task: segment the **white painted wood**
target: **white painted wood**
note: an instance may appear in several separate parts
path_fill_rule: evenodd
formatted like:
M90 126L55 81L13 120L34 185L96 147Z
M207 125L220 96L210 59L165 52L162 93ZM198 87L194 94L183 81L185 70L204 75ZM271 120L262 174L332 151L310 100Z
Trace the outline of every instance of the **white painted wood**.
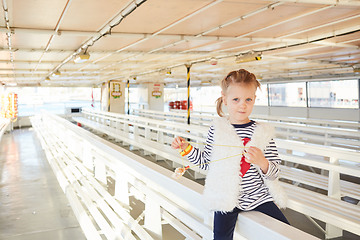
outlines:
M148 202L144 200L148 196L148 200L153 199L161 208L160 214L164 217L173 216L173 221L167 221L190 238L189 228L204 239L212 239L211 226L205 224L203 219L208 219L208 214L202 206L201 198L202 186L188 179L183 178L176 180L171 178L172 172L142 158L88 132L60 118L53 116L44 116L39 119L34 119L34 127L38 134L43 136L41 142L46 145L51 158L62 166L57 169L65 178L68 185L65 189L74 189L70 201L78 204L72 204L76 213L81 210L81 214L77 214L79 222L82 221L82 214L88 221L81 225L89 239L93 239L100 234L102 238L110 239L115 236L119 236L125 239L132 239L125 237L126 231L112 226L118 222L115 212L129 228L141 239L152 239L136 221L130 218L126 206L120 207L114 198L106 190L104 186L95 179L92 172L84 167L82 163L82 154L77 156L71 151L66 135L58 134L66 129L74 133L72 137L78 141L89 142L95 159L102 161L113 175L123 171L127 173L126 177L129 184L129 193L134 189L139 199L151 205L154 201ZM264 225L264 215L249 213L240 215L238 220L245 223L235 232L235 239L254 239L259 231L270 240L281 239L317 239L290 226L281 224L276 220L268 219ZM245 237L244 231L250 227L256 230ZM282 231L273 231L281 227ZM111 206L114 212L109 211ZM100 208L103 214L99 215Z
M263 121L269 122L276 127L276 133L278 138L296 140L310 142L323 145L330 145L353 149L359 149L360 145L360 123L358 122L333 120L313 119L263 115L252 115L252 119L262 122ZM173 110L169 112L154 111L141 109L134 109L133 114L141 116L160 120L163 119L168 119L177 122L186 123L186 113L182 110ZM216 116L214 113L209 113L193 112L191 115L192 121L192 125L210 126L211 122Z
M360 168L358 164L360 161L360 154L358 151L336 147L313 144L291 140L275 139L280 152L280 157L284 160L297 165L301 164L322 169L330 172L330 176L325 179L325 190L329 190L329 197L323 198L335 205L335 209L338 206L346 210L342 213L334 212L334 206L325 204L321 207L314 207L314 201L300 202L300 207L298 202L290 204L295 210L334 225L339 226L332 221L336 218L339 222L342 218L352 218L356 219L353 224L360 226L360 221L357 215L360 210L358 207L351 210L347 210L349 203L340 200L341 195L347 195L341 192L339 174L341 173L356 177L360 176ZM348 187L347 192L358 192L360 187L356 184L344 184ZM182 135L187 133L180 127L181 123L177 123L177 128L173 129L173 133ZM168 156L175 163L181 164L174 154L177 154L174 149L172 154L170 149ZM139 122L143 122L141 126L146 126L145 122L159 121L158 120L142 118L136 118ZM202 131L202 142L205 142L205 131L203 126L194 130ZM151 150L157 154L161 154L166 148L166 144L155 151ZM327 236L330 238L334 231L328 228ZM341 226L348 230L356 232L353 227ZM330 196L338 198L339 200L335 202L330 201ZM311 181L315 182L318 180L316 179L305 180L305 184ZM312 191L306 189L310 198ZM302 204L308 204L311 206L301 207ZM166 132L167 128L157 130ZM129 117L118 116L118 119ZM298 178L299 182L303 182L301 178ZM152 145L157 145L154 141ZM324 179L322 175L319 179ZM316 194L311 197L316 198ZM171 121L168 127L172 125ZM190 134L196 134L194 131ZM101 115L98 111L96 114ZM289 194L294 197L299 197L293 195ZM80 120L80 118L74 118ZM288 191L294 191L293 189ZM102 116L106 118L107 116Z

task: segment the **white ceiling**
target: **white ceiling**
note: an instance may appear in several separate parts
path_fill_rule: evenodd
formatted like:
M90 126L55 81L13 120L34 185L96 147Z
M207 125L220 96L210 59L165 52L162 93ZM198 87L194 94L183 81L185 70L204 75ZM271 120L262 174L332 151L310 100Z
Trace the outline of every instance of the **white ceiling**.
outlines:
M231 70L244 68L254 72L261 81L266 82L324 79L339 79L360 78L353 68L360 68L360 0L283 0L277 1L255 0L120 0L2 0L0 14L0 82L7 84L15 83L19 86L41 85L70 86L93 86L109 80L128 80L132 83L159 82L185 84L187 72L185 65L190 65L192 84L215 84ZM252 51L262 53L262 60L236 64L235 57ZM85 49L90 55L89 61L82 63L73 63L74 56ZM219 62L215 65L210 64L210 58L214 58ZM61 73L58 77L51 76L57 70Z

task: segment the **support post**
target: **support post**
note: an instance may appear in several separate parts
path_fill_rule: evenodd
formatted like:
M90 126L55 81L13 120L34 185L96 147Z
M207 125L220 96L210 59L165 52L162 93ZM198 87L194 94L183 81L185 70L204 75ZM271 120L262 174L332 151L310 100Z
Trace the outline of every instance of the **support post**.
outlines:
M329 197L337 199L341 199L340 186L340 175L339 171L329 170L328 195ZM342 229L330 224L326 223L326 239L341 237L343 235L343 231ZM332 165L339 165L339 160L336 158L332 157L331 156L329 160Z
M95 159L94 164L94 168L95 166L94 172L95 178L105 184L107 184L106 167L104 163L99 159Z
M127 99L127 104L128 108L127 113L129 116L130 112L130 107L129 92L130 82L131 81L127 80L127 92L128 90Z
M162 231L161 214L161 210L160 205L154 196L154 193L153 193L149 191L146 193L145 208L145 217L144 226L150 233L154 239L158 240L162 239Z
M84 141L83 144L83 153L82 157L83 165L88 169L92 171L94 167L93 159L92 150L90 143Z
M187 72L187 94L188 98L187 101L187 124L191 125L190 124L190 72L191 64L186 64Z
M115 196L120 202L126 206L129 206L129 195L128 178L126 173L124 172L117 172L115 182Z

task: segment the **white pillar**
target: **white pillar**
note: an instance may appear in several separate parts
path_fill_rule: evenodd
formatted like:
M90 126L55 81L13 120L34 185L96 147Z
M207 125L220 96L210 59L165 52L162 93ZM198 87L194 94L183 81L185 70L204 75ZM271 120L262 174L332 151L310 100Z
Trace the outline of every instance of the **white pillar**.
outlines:
M113 80L102 84L101 93L101 110L104 111L119 113L125 113L125 89L126 83L118 80Z
M162 83L151 83L153 84L148 84L148 96L149 110L164 111L164 84Z

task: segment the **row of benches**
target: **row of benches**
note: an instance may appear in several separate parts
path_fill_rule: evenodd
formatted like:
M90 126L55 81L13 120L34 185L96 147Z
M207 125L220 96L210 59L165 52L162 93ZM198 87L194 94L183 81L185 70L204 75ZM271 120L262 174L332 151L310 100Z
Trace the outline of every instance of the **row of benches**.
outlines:
M359 184L339 179L341 173L357 178L360 174L360 154L352 150L336 148L280 139L276 139L280 156L287 164L282 166L284 173L281 177L293 183L297 182L303 185L312 186L327 191L328 196L292 185L285 184L290 194L289 208L331 224L338 227L328 227L327 233L328 237L341 235L340 228L360 235L360 207L341 200L345 196L360 200ZM104 134L133 147L143 149L145 154L155 154L158 159L165 159L174 163L174 167L183 164L183 160L169 145L175 135L179 135L189 138L194 142L203 143L207 133L207 128L158 120L129 115L117 114L106 112L83 110L84 118L75 118L74 120L94 130ZM329 173L321 176L317 171L311 172L294 167L299 164L304 165L312 169L317 168ZM204 177L205 172L192 166L195 179ZM334 211L334 206L339 206L345 210L341 213ZM323 198L321 205L314 204L317 200ZM296 193L301 192L302 199Z
M255 115L251 118L260 122L264 121L272 123L276 129L276 133L278 138L310 142L323 145L336 146L353 149L360 149L360 123L339 121L335 121L311 119L306 119L278 117ZM140 109L133 109L132 113L134 115L161 120L165 120L184 123L187 122L187 114L184 112L165 112ZM191 124L205 126L209 126L211 122L216 116L212 114L207 114L193 113L191 116ZM324 121L322 126L320 121Z
M276 116L260 114L252 114L251 116L255 119L260 119L267 120L275 122L296 123L321 126L336 128L355 129L360 129L360 122L352 121L339 120L321 119L308 118L300 117L280 116ZM217 113L213 112L192 111L191 116L197 118L201 118L205 120L209 117L217 116ZM177 113L175 114L181 113L177 116L187 116L187 110L171 110L170 113L172 114ZM147 113L152 112L152 110L140 109L133 109L133 113L139 112Z
M186 178L176 180L171 178L172 172L126 150L100 138L93 134L57 116L49 115L44 115L31 118L33 126L36 131L52 168L57 177L62 188L66 194L84 232L88 239L170 239L162 236L162 224L169 224L179 232L186 239L212 239L211 216L202 206L201 197L203 186ZM288 240L317 239L312 236L257 212L249 212L240 215L234 239L263 239L265 235L268 240ZM144 206L142 211L133 217L135 210L130 200L131 196L142 202ZM115 191L113 195L109 193L109 177L115 181Z

